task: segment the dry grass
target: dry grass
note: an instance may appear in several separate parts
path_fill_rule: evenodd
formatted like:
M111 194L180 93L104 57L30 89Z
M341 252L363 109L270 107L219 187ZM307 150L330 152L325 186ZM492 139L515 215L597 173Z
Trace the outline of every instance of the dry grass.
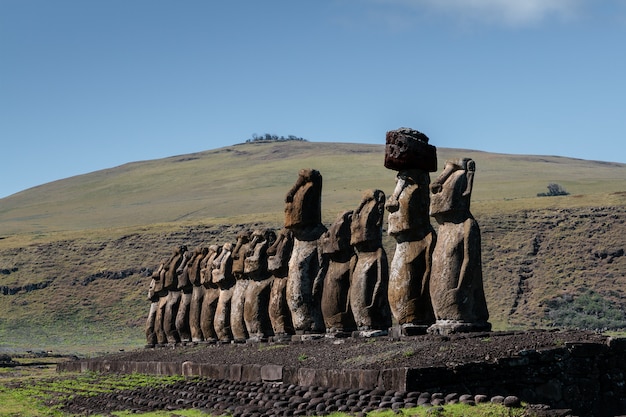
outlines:
M247 144L153 161L139 162L51 183L2 199L0 207L0 269L11 270L10 274L0 274L0 288L21 288L31 284L48 283L46 288L0 296L0 347L37 348L67 351L76 350L90 354L143 345L143 321L149 305L145 299L149 271L178 244L194 246L230 240L241 228L262 225L279 229L283 220L283 197L295 181L299 168L312 167L320 170L324 178L323 219L329 225L340 211L357 207L364 189L379 188L389 194L394 188L394 173L383 167L383 145L289 142L285 143ZM547 303L565 292L575 294L590 287L619 307L625 308L626 256L609 263L593 255L599 250L624 247L626 192L626 166L563 158L501 155L465 150L439 149L440 169L445 159L467 156L476 160L478 166L472 211L482 227L485 288L495 329L549 325L546 315ZM560 184L573 195L562 197L536 197L552 181ZM386 235L383 241L390 259L393 253L395 241ZM123 279L106 278L106 272L132 271ZM540 253L529 255L534 239L540 239ZM88 280L104 272L104 277ZM614 211L617 218L605 216Z

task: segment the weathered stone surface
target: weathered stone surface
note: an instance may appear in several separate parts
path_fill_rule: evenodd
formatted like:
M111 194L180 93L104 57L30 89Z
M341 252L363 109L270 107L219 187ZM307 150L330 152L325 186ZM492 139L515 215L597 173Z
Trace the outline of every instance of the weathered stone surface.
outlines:
M377 330L387 330L391 325L391 312L389 306L388 292L389 278L389 267L386 253L382 245L382 229L385 201L385 193L380 190L367 190L363 195L360 205L354 212L351 223L351 243L355 249L356 255L352 260L353 264L350 283L350 305L358 330L362 331Z
M245 292L244 311L244 319L247 331L251 340L256 341L266 340L268 337L273 335L273 331L269 315L269 310L270 296L272 284L271 275L268 269L267 249L276 239L276 234L271 230L267 229L265 230L255 230L252 235L252 240L249 252L244 262L244 272L248 278L249 282Z
M351 267L351 262L355 254L350 242L350 228L353 211L345 211L339 215L335 221L321 238L322 260L321 273L325 276L321 301L321 309L327 333L349 332L357 328L350 308L349 298Z
M283 337L294 332L291 316L286 298L286 287L289 261L293 247L293 235L288 229L284 228L279 231L275 242L267 249L268 261L268 270L272 275L272 284L268 312L274 334L279 337Z
M194 285L194 292L193 296L201 298L200 316L199 323L195 323L194 313L189 313L193 321L190 323L192 335L192 341L198 342L200 341L213 342L217 340L217 335L215 329L214 323L220 292L220 288L213 280L212 272L215 266L214 262L221 252L221 247L215 244L209 246L208 251L206 255L201 262L200 283L201 284L199 290L201 294L196 295L196 288ZM200 328L200 332L194 327L199 324ZM192 299L192 307L193 305L193 297Z
M386 208L389 212L388 221L388 233L396 239L397 243L389 274L388 296L391 312L400 326L416 326L425 331L425 327L435 322L430 299L430 281L431 259L436 240L436 234L430 223L428 212L429 202L429 172L418 170L407 170L398 172L396 186L393 193L386 202Z
M232 340L232 335L230 325L230 319L231 303L235 279L232 273L232 255L231 257L232 244L228 242L224 244L220 253L213 262L213 268L211 272L213 281L219 288L220 291L215 313L214 322L214 326L217 338L223 342Z
M430 289L430 293L437 322L429 328L429 332L444 334L452 333L490 330L489 317L483 287L481 253L481 239L479 226L470 212L470 202L475 170L475 164L473 160L466 158L447 162L443 172L430 186L432 192L430 210L431 214L439 224L437 241L433 254Z
M321 263L321 251L318 246L319 239L326 229L321 222L321 197L322 177L318 171L311 169L304 169L299 172L299 177L294 186L287 194L285 201L285 227L293 232L294 244L289 264L289 269L286 288L286 299L291 313L294 330L301 333L309 332L324 333L324 324L320 306L323 282L323 276L319 275Z
M435 172L437 169L436 147L428 144L429 139L426 135L416 130L408 128L401 128L386 133L385 167L393 170L400 171L411 169L417 169L429 172Z
M244 318L245 293L249 282L247 274L245 274L245 259L251 248L252 243L251 240L252 231L245 231L238 234L236 244L232 252L233 263L232 272L235 279L231 302L230 323L233 340L240 343L244 342L248 338L248 334Z

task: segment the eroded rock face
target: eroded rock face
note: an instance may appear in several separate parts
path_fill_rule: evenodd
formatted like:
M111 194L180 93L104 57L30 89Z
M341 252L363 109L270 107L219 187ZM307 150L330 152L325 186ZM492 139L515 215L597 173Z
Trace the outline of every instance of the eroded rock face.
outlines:
M342 212L321 239L321 247L323 255L323 268L325 276L321 304L321 308L327 333L335 334L341 332L350 332L356 330L356 325L350 308L349 295L352 260L355 254L350 242L350 229L353 211Z
M319 275L321 264L321 251L318 246L320 237L327 230L321 222L321 199L322 177L318 171L311 169L304 169L299 172L299 176L294 186L287 194L285 201L285 227L292 232L294 239L294 244L289 264L289 269L286 288L286 300L292 315L292 322L296 333L324 333L324 326L320 303L323 281L323 276Z
M445 334L459 332L490 330L491 326L488 322L489 317L483 289L481 253L481 238L479 226L470 212L470 202L476 163L472 159L465 158L457 160L447 161L443 172L431 185L432 194L430 212L439 225L437 242L433 254L430 292L437 321L428 332Z
M427 143L428 139L418 131L404 128L387 133L387 143L385 159L385 166L398 171L396 178L396 186L393 193L387 201L385 207L388 211L388 233L396 239L397 243L389 274L388 298L392 314L405 333L423 333L434 321L429 289L432 253L436 240L436 234L430 223L429 212L429 171L436 170L436 149Z
M351 244L354 248L356 254L353 260L350 288L350 305L358 330L362 331L375 330L387 330L391 324L391 315L388 298L389 270L387 256L382 244L382 229L385 201L385 193L380 190L368 190L364 194L360 205L354 212L351 222Z

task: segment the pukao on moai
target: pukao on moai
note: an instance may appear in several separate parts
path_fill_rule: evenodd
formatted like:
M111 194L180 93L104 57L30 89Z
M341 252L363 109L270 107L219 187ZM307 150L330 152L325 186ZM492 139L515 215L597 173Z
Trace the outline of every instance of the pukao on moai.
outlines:
M234 248L232 251L232 258L233 262L232 269L232 273L235 279L235 285L233 291L231 303L231 330L234 342L239 343L244 343L248 337L248 333L245 325L244 314L245 292L249 282L248 276L245 272L245 258L251 247L251 240L252 230L241 231L237 236L237 240Z
M175 321L181 297L181 292L178 288L178 280L189 258L187 247L183 245L176 249L165 267L163 288L167 290L167 294L163 314L163 330L165 333L168 344L175 344L181 340L176 329Z
M192 341L204 341L208 343L212 343L217 341L217 336L214 325L214 321L220 293L220 288L213 280L212 272L214 268L214 261L219 256L221 248L215 244L209 246L208 252L201 262L200 282L201 286L201 307L199 317L199 322L200 332L194 332L194 327L192 324Z
M294 331L290 313L286 298L286 287L288 272L288 265L293 246L293 239L292 234L288 229L284 228L279 231L275 242L267 249L268 263L268 270L272 277L272 284L269 303L268 312L274 334L273 339L276 341L281 341L288 338Z
M447 161L442 173L431 185L431 197L430 212L438 224L438 239L433 253L430 292L436 320L435 324L428 329L429 333L444 334L477 331L489 331L491 327L483 288L481 254L481 237L478 224L470 212L470 202L475 170L475 162L467 157L462 159Z
M356 330L356 325L350 308L349 295L350 285L351 261L355 254L350 242L350 228L353 212L352 210L341 213L327 231L322 235L321 242L323 268L325 276L321 302L321 308L327 335L337 337Z
M219 342L224 343L232 341L231 322L231 302L235 283L235 279L232 273L232 243L224 244L220 253L213 262L213 268L211 272L213 281L220 288L219 296L214 318L214 328Z
M429 173L437 170L436 148L428 143L428 137L419 131L407 128L386 132L385 167L397 171L394 193L388 199L385 207L389 211L388 222L388 232L397 242L389 273L388 298L392 314L400 326L402 335L423 334L434 321L429 285L431 268L432 254L436 241L436 235L429 218L429 188L430 178Z
M364 193L361 204L354 212L351 223L351 243L355 250L356 254L352 261L350 287L350 306L358 329L363 336L378 336L386 334L392 322L388 298L389 268L386 253L382 245L382 230L385 202L385 193L380 190L369 190Z
M250 341L263 341L274 334L269 316L269 304L271 289L271 275L268 270L267 249L276 239L276 235L274 231L267 229L265 230L255 230L252 234L252 239L250 249L244 261L244 273L248 276L249 282L245 293L244 316L245 322Z
M321 252L318 247L319 239L326 229L321 222L321 203L322 177L319 171L311 169L302 169L296 182L286 196L285 203L285 226L293 233L294 243L289 265L286 293L287 302L292 316L292 321L296 334L303 334L308 333L319 334L324 332L324 325L320 304L320 300L324 277L319 275L321 262Z

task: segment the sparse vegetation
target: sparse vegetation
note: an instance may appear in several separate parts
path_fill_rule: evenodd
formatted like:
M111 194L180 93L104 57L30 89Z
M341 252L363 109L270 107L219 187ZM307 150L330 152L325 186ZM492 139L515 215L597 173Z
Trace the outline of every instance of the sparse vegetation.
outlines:
M297 141L303 141L308 142L308 140L303 138L292 135L288 135L287 137L266 133L260 136L254 133L251 138L246 140L246 143L257 142L274 142Z
M547 193L538 193L537 195L538 197L555 196L560 196L569 195L569 194L563 187L558 184L552 183L551 183L547 185L548 191Z
M2 199L0 214L0 314L0 349L29 348L91 356L144 346L143 325L150 304L145 300L149 272L178 244L193 246L229 241L243 227L282 227L284 197L302 167L318 168L324 177L323 221L329 225L340 211L355 208L364 189L377 188L392 193L395 174L381 164L385 146L294 141L286 143L247 144L158 160L133 163L48 184ZM604 295L618 308L626 308L626 260L623 236L626 230L625 166L551 157L504 156L472 151L441 148L437 150L440 161L464 155L475 159L478 169L471 207L483 233L483 272L490 319L496 330L551 326L551 320L544 314L545 302L565 292L575 294L585 287ZM535 197L535 190L546 184L546 177L564 184L579 195L552 199ZM384 233L384 246L391 260L396 241Z
M546 302L549 309L548 316L554 326L559 327L593 330L609 330L626 329L626 316L622 307L618 306L613 302L592 290L587 290L579 294L574 295L570 294L564 294Z

